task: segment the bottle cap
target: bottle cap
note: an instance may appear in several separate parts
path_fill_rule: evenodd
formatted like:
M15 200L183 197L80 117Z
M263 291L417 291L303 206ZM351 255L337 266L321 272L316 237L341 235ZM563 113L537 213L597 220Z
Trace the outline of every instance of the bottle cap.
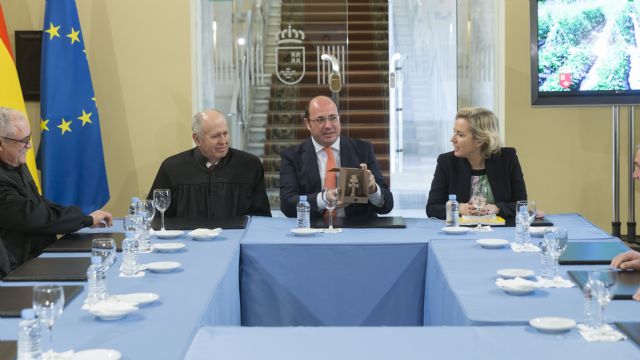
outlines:
M35 318L35 314L33 309L31 308L26 308L21 310L21 317L24 319L30 320Z
M134 203L139 201L139 198L137 197L132 197L131 199L131 203Z
M102 261L101 257L99 256L92 256L91 259L91 264L94 265L101 265Z
M448 198L450 199L448 200L456 200L457 197L456 194L450 194Z
M307 196L305 195L300 195L299 200L302 201L307 201Z

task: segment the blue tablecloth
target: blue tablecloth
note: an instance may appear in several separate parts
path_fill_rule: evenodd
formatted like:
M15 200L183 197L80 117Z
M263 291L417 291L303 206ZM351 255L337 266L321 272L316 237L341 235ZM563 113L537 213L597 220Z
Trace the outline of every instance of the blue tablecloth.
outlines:
M445 222L431 219L406 219L407 229L345 229L339 234L319 234L308 237L296 237L289 230L295 227L295 219L277 218L254 218L241 243L241 282L242 324L249 326L332 326L386 325L403 326L421 325L428 314L423 313L425 284L423 280L427 269L427 244L431 238L444 238L453 241L491 237L512 240L515 235L514 227L494 227L492 232L470 232L460 235L449 235L442 231ZM560 214L547 216L555 225L568 228L570 239L599 240L614 239L578 214ZM433 286L427 278L427 290Z
M638 359L640 351L630 340L613 343L588 343L574 330L562 335L551 335L539 333L530 327L439 327L407 328L403 327L387 328L382 327L338 328L308 328L304 327L288 328L224 328L206 327L199 330L186 356L187 360L229 359L240 360L258 359L297 360L355 359L382 360L396 359L409 360L437 359L458 360L478 359L507 360L519 359L528 360L574 359L591 360L613 359L617 360Z
M141 254L140 263L159 261L180 261L183 268L177 272L160 274L148 272L144 278L118 278L117 273L120 258L108 273L108 290L110 294L121 294L137 292L153 292L160 295L160 301L140 309L123 320L113 321L103 321L80 309L87 292L83 291L66 307L62 316L54 326L53 334L55 351L72 349L77 350L93 348L113 348L123 353L125 359L178 359L183 357L197 330L203 325L240 325L240 307L238 283L239 257L239 242L245 230L225 230L219 239L212 241L193 241L185 235L179 239L163 240L152 240L152 242L185 242L188 250L177 253L159 253ZM0 319L0 339L16 339L18 318ZM45 256L88 256L88 254L45 254ZM33 283L1 283L0 286L33 285Z
M568 317L580 322L583 318L583 296L579 287L569 288L537 289L534 293L524 296L509 296L495 285L498 270L506 268L527 268L539 273L540 263L540 253L515 253L509 248L489 250L482 248L472 240L454 241L443 239L431 241L429 245L429 260L427 270L427 283L425 299L425 325L524 325L532 318L543 316L555 316ZM608 318L613 321L640 321L640 303L633 301L613 301L608 305L606 313ZM593 266L560 266L563 277L568 278L566 270L595 268Z
M278 218L274 219L254 218L251 225L241 243L241 282L242 324L249 326L276 326L299 325L325 326L388 325L421 325L423 320L423 304L427 249L424 227L418 224L428 225L426 220L408 219L407 229L345 229L340 234L319 234L312 237L294 237L289 230L295 226L295 219Z

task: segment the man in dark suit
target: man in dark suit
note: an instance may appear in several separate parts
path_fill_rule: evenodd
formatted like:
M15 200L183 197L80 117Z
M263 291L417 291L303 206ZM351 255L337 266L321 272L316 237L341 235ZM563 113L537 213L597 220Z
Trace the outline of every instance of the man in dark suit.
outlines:
M350 204L338 210L337 216L372 216L389 213L393 207L393 197L383 177L371 143L341 135L341 126L336 104L329 98L325 96L319 96L311 99L305 111L304 122L311 136L302 143L286 149L281 156L280 179L280 188L281 210L288 217L296 217L296 207L300 195L307 195L311 208L312 217L319 217L325 209L326 205L322 197L322 189L326 179L332 176L326 172L332 167L359 167L365 169L369 180L368 194L369 202L360 204Z

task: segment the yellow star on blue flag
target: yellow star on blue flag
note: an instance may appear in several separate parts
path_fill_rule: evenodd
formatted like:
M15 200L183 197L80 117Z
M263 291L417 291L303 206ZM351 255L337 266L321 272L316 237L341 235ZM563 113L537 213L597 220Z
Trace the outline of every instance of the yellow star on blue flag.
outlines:
M41 65L41 132L42 138L38 153L38 165L41 171L43 193L47 199L65 205L77 205L87 214L104 206L110 197L107 180L99 122L99 118L87 58L84 52L84 43L75 0L47 0L45 10L44 27L49 35L43 37ZM65 37L65 41L60 41L61 35Z

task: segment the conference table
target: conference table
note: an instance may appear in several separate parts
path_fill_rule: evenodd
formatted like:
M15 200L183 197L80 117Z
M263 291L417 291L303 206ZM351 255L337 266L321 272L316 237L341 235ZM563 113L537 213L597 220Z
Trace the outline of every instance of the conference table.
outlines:
M418 326L431 323L430 304L439 299L430 299L425 306L425 290L432 289L431 278L425 279L428 264L429 240L440 238L455 243L483 238L499 238L513 241L515 233L514 227L493 227L491 232L470 232L458 235L447 235L442 229L445 224L440 220L408 218L404 229L344 229L338 234L318 234L307 237L294 236L289 230L295 226L295 219L270 218L254 218L241 243L241 278L242 324L246 326ZM560 214L546 216L555 225L567 228L570 240L614 240L609 235L578 214ZM457 262L468 273L473 273L471 258L467 263Z
M100 320L81 308L86 296L85 289L67 305L62 315L55 323L53 329L54 347L56 351L110 348L120 351L126 359L182 359L198 329L206 325L240 325L240 307L238 286L239 243L245 230L224 230L220 238L214 241L193 241L185 235L177 239L165 240L152 239L152 242L182 242L187 245L185 251L174 253L158 253L140 254L139 263L159 261L177 261L182 264L181 269L170 273L152 273L147 271L143 278L118 278L118 268L121 262L121 253L107 275L108 294L124 294L142 292L153 292L160 296L160 300L140 309L121 320L111 321ZM19 318L1 318L0 323L0 340L15 340ZM89 256L89 253L45 253L41 256L59 257L64 256ZM39 283L1 282L0 286L34 285ZM111 230L122 230L121 220ZM86 284L81 282L57 283L67 285ZM105 229L88 231L103 232ZM46 336L42 339L46 345Z
M544 290L529 298L518 298L501 293L494 285L496 268L516 265L537 269L539 254L513 254L508 250L492 252L474 247L474 240L488 237L510 239L514 238L514 228L493 228L493 232L473 232L454 236L443 233L443 221L423 219L405 219L407 227L402 229L344 229L338 234L319 234L309 237L296 237L290 231L295 225L295 219L252 217L245 230L224 230L221 237L212 241L194 241L185 234L177 240L187 245L186 251L175 253L153 253L140 255L140 262L163 261L179 261L183 265L179 271L165 274L148 273L142 278L121 278L116 275L121 255L107 277L109 293L155 292L160 295L160 300L121 320L107 321L97 319L81 308L86 292L72 300L54 326L54 346L56 351L96 348L113 348L123 353L125 359L157 358L182 359L194 340L189 356L201 356L201 338L222 329L239 338L247 336L247 344L253 334L286 338L288 332L299 333L302 340L310 330L301 328L277 328L273 326L342 326L320 330L319 341L325 337L332 344L342 337L361 343L374 341L379 335L390 339L378 345L414 349L416 355L429 353L423 346L436 349L448 337L465 339L482 351L502 353L498 345L484 347L479 340L495 341L506 338L526 347L532 341L544 344L560 340L555 336L542 337L524 325L528 319L544 313L528 309L539 307L561 311L555 314L580 319L582 304L581 292L576 288ZM568 228L570 241L618 241L577 214L548 215L556 225ZM614 320L621 319L625 312L640 314L637 302L613 301L608 310ZM499 328L420 329L417 325L504 325L523 330L521 335ZM15 340L18 318L1 318L0 323L0 340ZM635 346L630 341L617 344L599 344L594 346L605 354L607 347L617 347L624 354ZM587 344L573 331L563 336L569 347ZM88 256L88 253L46 253L41 256ZM209 353L229 358L222 349L215 346ZM0 286L34 285L30 283L0 282ZM601 354L597 351L576 350L578 354ZM268 325L267 329L237 326L242 325ZM437 304L438 290L445 301ZM465 276L469 277L471 286L463 282ZM624 320L634 320L638 316L630 315ZM443 338L433 335L442 330ZM568 303L554 305L551 300ZM153 239L153 242L177 241ZM477 304L468 298L477 296ZM516 307L506 313L501 310Z
M515 296L507 294L495 285L498 270L508 268L524 268L539 271L541 260L540 253L516 253L507 247L499 249L484 249L472 240L453 241L441 238L430 240L428 258L425 303L425 325L432 326L444 325L449 326L472 325L526 325L531 318L550 316L568 317L583 322L583 294L580 287L536 289L534 293L523 296ZM606 309L606 315L609 321L640 321L640 302L619 300L611 302ZM605 268L605 265L576 266L563 266L559 269L562 277L570 279L565 271L572 270ZM620 241L615 238L603 241Z
M559 335L542 334L529 327L511 326L507 327L318 327L204 327L199 330L185 358L189 360L222 359L247 360L259 359L270 360L315 360L338 359L350 360L357 359L378 360L401 359L405 360L432 359L462 360L477 359L508 360L571 359L592 360L613 359L617 360L638 359L640 351L636 345L628 340L613 343L587 342L575 331Z

